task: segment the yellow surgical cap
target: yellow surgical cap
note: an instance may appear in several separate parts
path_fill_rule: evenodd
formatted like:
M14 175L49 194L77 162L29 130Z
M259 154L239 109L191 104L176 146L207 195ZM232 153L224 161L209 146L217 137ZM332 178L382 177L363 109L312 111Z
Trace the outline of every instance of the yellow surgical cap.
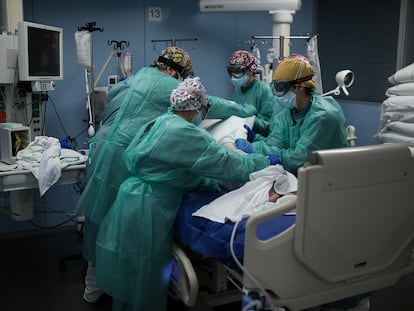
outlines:
M296 57L294 58L287 58L280 62L276 68L273 75L273 80L283 80L292 81L308 77L312 77L311 79L298 83L300 86L309 88L314 89L316 85L313 77L315 72L311 64L306 60L302 58Z

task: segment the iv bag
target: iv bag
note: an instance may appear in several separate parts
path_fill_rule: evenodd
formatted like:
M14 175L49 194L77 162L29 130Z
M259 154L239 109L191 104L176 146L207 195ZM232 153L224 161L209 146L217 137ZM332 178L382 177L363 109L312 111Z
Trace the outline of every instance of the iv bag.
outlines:
M132 73L132 54L129 52L125 52L123 56L124 56L123 61L124 73L126 78L128 78Z
M74 37L75 35L76 48L78 64L87 68L90 69L92 68L92 55L91 51L92 45L92 36L90 32L85 30L81 31L79 31L75 32Z
M316 83L316 90L319 94L323 94L322 80L321 73L319 58L318 53L317 38L316 34L308 40L306 47L307 51L307 55L310 63L311 63L315 70L315 74L314 78Z

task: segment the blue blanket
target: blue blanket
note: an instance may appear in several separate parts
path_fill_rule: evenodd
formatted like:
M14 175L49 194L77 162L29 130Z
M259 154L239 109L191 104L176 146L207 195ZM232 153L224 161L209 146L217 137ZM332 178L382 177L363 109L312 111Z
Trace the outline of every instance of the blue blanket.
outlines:
M189 192L184 196L182 205L175 222L175 226L174 230L176 239L189 246L192 250L209 257L213 257L226 264L230 259L232 261L230 239L235 223L228 221L224 224L216 222L200 217L192 216L193 212L225 193L224 191L219 191L215 192ZM266 240L282 232L295 223L295 215L283 215L266 221L258 225L256 234L259 239ZM236 257L242 262L243 260L245 227L247 218L245 218L237 224L236 233L234 238L233 247Z

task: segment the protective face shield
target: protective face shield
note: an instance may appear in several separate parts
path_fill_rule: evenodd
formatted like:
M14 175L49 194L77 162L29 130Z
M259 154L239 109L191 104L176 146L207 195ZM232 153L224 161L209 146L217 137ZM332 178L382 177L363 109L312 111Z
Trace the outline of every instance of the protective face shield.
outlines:
M234 77L231 78L231 83L236 87L234 88L239 89L245 85L246 85L249 79L248 75L246 74L244 74L244 75L238 78Z

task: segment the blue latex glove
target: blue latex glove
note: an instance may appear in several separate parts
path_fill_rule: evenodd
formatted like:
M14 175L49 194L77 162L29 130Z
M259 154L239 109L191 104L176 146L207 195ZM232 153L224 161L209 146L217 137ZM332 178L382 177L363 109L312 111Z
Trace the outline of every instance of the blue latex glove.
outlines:
M244 127L247 131L247 139L249 142L253 142L256 136L256 133L246 124L244 124Z
M240 138L235 140L235 144L237 148L247 153L253 153L253 147L251 143L245 139L242 139Z
M270 165L274 165L281 164L280 158L275 154L269 154L268 157L270 164Z

